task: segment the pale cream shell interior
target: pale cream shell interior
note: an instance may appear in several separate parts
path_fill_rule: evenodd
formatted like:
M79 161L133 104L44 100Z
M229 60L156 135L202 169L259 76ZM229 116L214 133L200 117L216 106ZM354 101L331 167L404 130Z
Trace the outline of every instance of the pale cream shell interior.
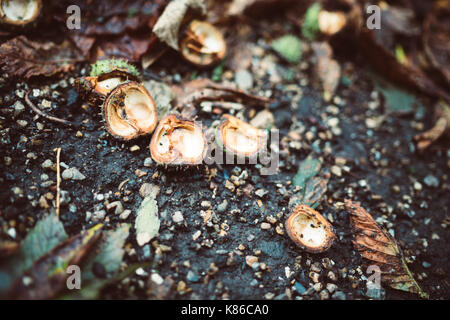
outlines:
M156 114L153 100L143 92L136 88L127 88L123 102L124 105L122 109L116 106L113 107L107 106L108 124L112 132L119 136L126 137L135 135L141 133L148 133L152 131L155 125L156 119Z
M111 78L103 80L98 82L95 89L100 93L106 95L115 88L119 85L125 82L126 80L120 77L113 77L115 78Z
M303 243L307 246L313 248L318 248L324 245L327 241L329 236L323 224L318 224L316 220L306 214L298 214L294 219L291 224L293 228L294 233L300 238L299 241Z
M264 136L264 132L258 129L243 121L231 116L227 116L226 118L228 121L224 126L222 130L222 135L223 143L226 149L235 153L238 155L244 155L248 156L257 154L262 146L262 141Z
M204 157L202 157L205 151L205 140L201 129L193 126L181 125L172 129L168 127L164 130L163 130L158 138L156 147L159 154L164 157L176 155L172 153L177 151L183 162L193 162Z
M181 52L186 59L194 63L201 65L205 65L213 63L217 58L222 59L226 49L226 44L222 34L216 27L206 22L194 20L189 26L188 31L195 35L197 38L203 45L197 52L189 47L190 40L184 41L181 46Z
M38 9L38 1L34 0L2 0L1 3L1 8L4 14L9 20L14 21L27 21L34 18L35 14Z
M232 127L233 128L225 128L224 133L224 139L226 142L226 147L237 153L243 153L247 154L256 153L259 147L258 139L259 139L255 132L253 135L251 132L243 132L240 128L236 128Z

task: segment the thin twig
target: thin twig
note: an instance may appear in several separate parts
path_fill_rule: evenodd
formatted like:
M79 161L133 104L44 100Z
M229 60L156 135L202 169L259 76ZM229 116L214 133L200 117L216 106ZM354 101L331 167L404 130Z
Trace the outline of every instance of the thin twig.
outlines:
M57 217L59 217L60 209L60 168L60 156L61 148L57 148L56 150L57 154L57 186L56 205L56 213Z
M65 124L66 125L72 126L75 125L71 122L67 120L62 119L52 116L48 115L41 110L32 103L29 97L31 90L27 92L27 93L25 96L25 101L31 109L39 115L49 120Z

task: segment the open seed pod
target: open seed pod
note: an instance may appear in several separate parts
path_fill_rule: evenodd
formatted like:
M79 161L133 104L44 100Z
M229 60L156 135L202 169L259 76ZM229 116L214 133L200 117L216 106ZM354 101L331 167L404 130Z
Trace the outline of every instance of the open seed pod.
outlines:
M42 7L42 0L0 0L0 23L8 26L13 28L16 27L25 27L31 24L37 20L40 14Z
M153 132L158 120L156 105L153 99L143 85L133 81L129 81L119 85L110 92L105 101L103 107L103 114L107 130L114 136L125 140L129 140Z
M293 209L291 214L286 221L285 226L288 235L295 244L306 251L312 253L318 253L326 251L330 248L336 237L332 229L332 225L318 212L306 205L300 204Z
M197 20L193 20L186 28L182 37L180 37L180 51L184 58L191 63L200 67L208 67L218 63L225 57L226 51L226 43L222 34L216 27L207 22Z
M223 115L223 119L216 131L216 142L223 147L225 151L234 154L239 157L255 157L262 150L266 135L264 131L260 130L241 120L233 116L225 114L227 115Z
M175 115L171 114L161 120L152 137L150 145L150 150L153 160L160 164L167 165L197 165L201 164L206 154L207 148L207 142L205 136L201 127L192 121L179 118Z
M124 83L129 80L139 82L141 77L135 66L122 59L109 59L105 60L100 60L92 65L90 76L76 79L75 86L82 97L84 99L91 105L100 105L109 93L120 84Z

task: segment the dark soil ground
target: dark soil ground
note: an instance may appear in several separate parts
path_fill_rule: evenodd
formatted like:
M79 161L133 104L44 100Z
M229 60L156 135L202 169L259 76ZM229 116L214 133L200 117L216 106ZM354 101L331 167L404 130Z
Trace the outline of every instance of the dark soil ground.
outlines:
M82 181L63 180L61 186L71 199L61 207L61 218L68 233L73 235L95 223L86 219L86 213L104 208L104 200L99 201L97 195L102 193L107 201L121 200L125 208L133 212L125 221L134 224L136 211L142 200L138 190L145 181L158 185L162 190L157 199L161 221L160 234L150 246L138 247L133 229L128 240L125 262L153 261L153 266L103 291L102 298L146 298L148 294L148 274L155 271L163 277L170 276L178 284L183 280L191 290L179 290L169 298L186 299L262 299L266 298L339 299L367 299L366 269L360 256L353 248L349 217L342 205L344 199L351 198L359 202L383 225L394 234L404 250L417 281L432 299L450 299L449 276L450 264L448 223L449 209L449 154L443 141L423 155L417 154L411 138L422 129L432 126L431 102L425 99L426 112L419 110L407 116L388 116L379 129L367 129L365 118L384 114L383 99L375 94L370 70L359 57L345 60L341 57L338 62L350 68L350 83L341 83L337 91L338 99L328 103L322 100L320 88L312 81L305 83L301 79L313 77L310 66L298 73L292 82L271 83L268 75L261 78L255 75L253 93L258 94L271 89L273 102L269 107L275 118L275 126L280 129L280 137L284 137L295 128L304 127L300 148L288 148L289 155L282 154L278 175L263 176L254 165L201 167L197 170L167 170L156 165L144 166L144 160L149 157L149 136L126 142L116 140L105 131L99 110L79 108L82 103L70 83L89 65L80 65L63 79L39 79L26 83L8 79L0 91L1 116L0 209L1 239L9 239L8 230L16 229L16 240L23 239L29 229L47 212L37 203L41 196L55 191L55 184L43 182L41 175L45 173L51 181L56 182L56 174L40 166L47 158L56 161L54 149L61 147L61 161L69 166L78 168L87 178ZM311 151L324 159L324 167L332 168L338 158L345 161L341 177L332 173L326 195L318 210L334 224L338 239L326 253L310 254L297 249L287 235L276 233L276 226L285 221L293 188L290 184L299 164ZM166 59L144 74L145 79L158 78L167 83L175 82L171 75L178 73L183 81L190 79L193 72L210 77L211 71L200 72L180 61L176 54L169 54ZM53 103L46 112L76 122L77 128L70 128L38 117L25 104L22 94L30 89L40 89L39 96L30 98L38 105L45 98ZM247 170L246 192L231 191L225 187L225 180L243 170ZM394 299L413 299L417 296L385 287L379 298ZM258 256L259 262L266 263L266 270L253 270L244 263L247 255ZM327 135L330 117L339 119L340 134ZM112 228L123 221L113 213L108 213L105 222L106 228ZM199 112L199 119L208 124L220 116L213 113ZM175 211L182 211L185 223L177 226L171 219ZM277 220L269 230L262 230L260 226L271 215ZM25 106L25 111L15 116L13 104L19 99ZM213 212L210 226L204 223L201 214L209 209ZM430 186L423 180L431 174L438 180L438 186ZM297 100L291 90L292 86L302 89L302 97ZM314 284L312 270L320 274L316 289L307 289ZM371 111L367 103L380 99L380 106ZM215 228L225 224L226 236L220 236ZM261 198L253 192L263 188L269 192ZM325 288L332 282L338 286L330 293ZM223 212L217 208L225 199L228 205ZM135 175L136 168L148 174L140 178ZM129 151L134 144L140 146L140 151ZM195 242L193 236L198 229L202 232ZM27 126L18 125L17 120L27 120ZM310 141L304 137L309 131L314 136ZM420 182L421 188L414 188L414 181ZM210 177L214 167L218 175ZM118 186L127 179L120 192Z

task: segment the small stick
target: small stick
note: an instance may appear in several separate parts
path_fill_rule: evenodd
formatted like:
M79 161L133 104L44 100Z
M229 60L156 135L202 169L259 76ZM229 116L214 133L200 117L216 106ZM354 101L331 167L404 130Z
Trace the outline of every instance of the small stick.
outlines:
M66 125L72 126L74 124L73 123L67 120L62 119L52 116L48 115L42 111L32 103L29 97L31 90L27 92L25 96L25 101L31 109L39 115L51 121L62 123Z
M61 148L57 148L56 150L57 154L57 186L56 205L56 213L57 217L59 217L60 209L60 156Z

